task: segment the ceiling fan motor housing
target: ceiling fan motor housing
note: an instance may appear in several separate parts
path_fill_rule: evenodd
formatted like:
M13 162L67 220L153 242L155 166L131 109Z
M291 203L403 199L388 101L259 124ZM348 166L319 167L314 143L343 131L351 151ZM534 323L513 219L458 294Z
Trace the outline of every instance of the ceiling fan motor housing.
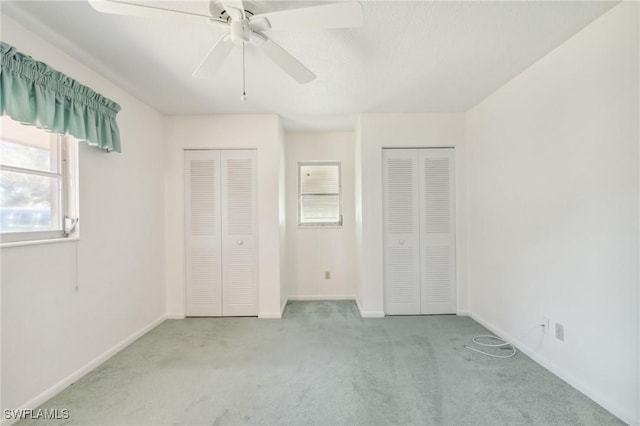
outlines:
M237 45L241 45L245 43L249 42L251 32L248 19L247 18L237 21L232 21L230 24L230 38L233 43Z

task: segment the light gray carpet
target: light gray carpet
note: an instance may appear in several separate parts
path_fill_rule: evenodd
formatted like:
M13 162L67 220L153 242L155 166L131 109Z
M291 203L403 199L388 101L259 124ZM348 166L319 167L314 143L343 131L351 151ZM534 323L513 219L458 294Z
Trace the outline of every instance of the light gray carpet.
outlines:
M41 407L69 409L71 418L65 421L24 421L19 424L125 425L205 424L210 425L519 425L606 425L622 423L596 404L522 354L507 360L489 358L462 348L474 336L488 331L468 317L446 316L389 317L384 319L361 319L353 302L290 302L282 320L261 320L253 318L200 318L166 321Z

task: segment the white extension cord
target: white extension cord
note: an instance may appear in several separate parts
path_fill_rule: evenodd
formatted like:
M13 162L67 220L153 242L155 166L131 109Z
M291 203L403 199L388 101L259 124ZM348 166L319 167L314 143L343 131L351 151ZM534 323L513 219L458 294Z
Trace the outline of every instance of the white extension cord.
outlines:
M491 335L479 335L472 339L474 343L480 346L487 347L497 348L508 347L511 351L511 353L507 355L497 355L486 352L482 350L465 345L464 347L470 350L495 358L510 358L516 355L517 351L515 347L512 343L505 340L499 337ZM483 343L478 341L477 339L492 339L502 343L495 344Z
M492 335L480 335L476 336L472 339L475 344L483 347L498 348L510 349L512 351L506 355L498 355L487 352L480 349L471 347L466 345L464 347L472 351L477 352L490 357L497 358L509 358L513 357L517 354L517 350L511 341L507 341L499 337ZM477 340L480 339L492 339L501 343L494 344L488 343L483 343ZM543 323L538 325L539 326L545 328L546 324ZM530 330L527 334L533 330Z

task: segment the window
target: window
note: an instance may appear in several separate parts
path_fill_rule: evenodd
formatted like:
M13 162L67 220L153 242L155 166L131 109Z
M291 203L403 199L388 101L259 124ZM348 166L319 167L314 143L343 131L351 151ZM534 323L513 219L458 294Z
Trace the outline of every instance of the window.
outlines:
M337 162L298 162L299 180L299 226L342 226L341 201L341 164Z
M74 185L76 160L75 143L69 143L70 138L50 133L32 126L22 125L5 116L1 118L0 139L0 243L11 243L69 237L74 232L77 212L76 194Z

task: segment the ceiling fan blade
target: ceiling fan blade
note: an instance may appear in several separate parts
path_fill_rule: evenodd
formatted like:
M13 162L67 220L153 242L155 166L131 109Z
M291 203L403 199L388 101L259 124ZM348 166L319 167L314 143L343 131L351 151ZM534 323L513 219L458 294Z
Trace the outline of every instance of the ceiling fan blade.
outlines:
M131 16L135 16L157 18L178 18L187 19L192 21L205 22L222 22L215 19L210 16L190 12L159 8L154 6L130 3L114 0L89 0L89 4L97 11L104 13Z
M270 39L266 39L264 43L260 44L259 47L270 59L300 84L305 84L315 79L316 75L282 48Z
M204 78L209 77L215 74L216 72L224 62L235 45L228 40L229 35L225 35L210 51L193 73L193 77Z
M273 30L304 30L334 28L353 28L362 26L363 22L362 7L358 1L347 1L338 3L294 9L254 15L250 21L266 18Z

